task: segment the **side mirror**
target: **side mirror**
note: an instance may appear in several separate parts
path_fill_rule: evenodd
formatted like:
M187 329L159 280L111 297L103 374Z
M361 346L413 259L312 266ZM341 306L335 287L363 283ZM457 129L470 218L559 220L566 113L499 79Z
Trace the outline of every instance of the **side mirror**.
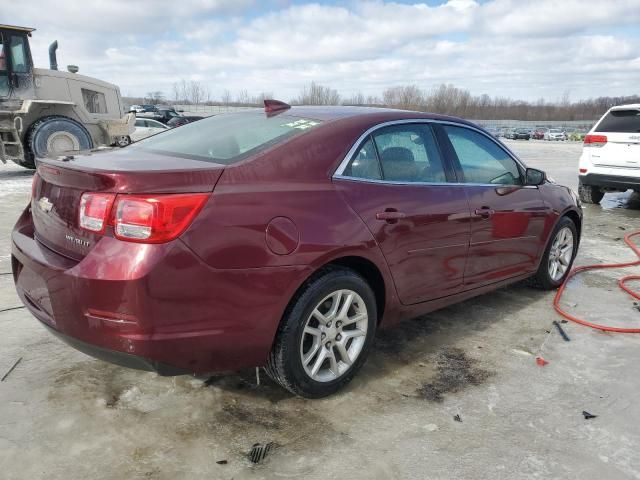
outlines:
M537 169L531 168L527 168L525 175L525 182L527 186L538 186L543 184L546 180L546 176L545 172Z

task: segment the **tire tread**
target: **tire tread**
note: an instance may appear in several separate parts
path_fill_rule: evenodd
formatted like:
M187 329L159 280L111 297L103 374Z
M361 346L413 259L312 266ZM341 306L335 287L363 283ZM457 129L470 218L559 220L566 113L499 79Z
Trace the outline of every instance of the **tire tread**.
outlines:
M296 383L289 373L286 363L290 355L296 355L295 351L291 353L286 339L291 335L291 331L296 327L296 322L300 320L291 315L296 308L304 308L304 298L311 290L315 291L321 289L323 285L334 279L336 274L352 276L368 285L365 279L353 270L335 265L329 265L319 270L302 285L290 302L284 314L276 335L274 344L268 356L265 371L269 377L285 389L296 395L308 398L318 398L326 394L311 394ZM352 368L340 380L339 385L343 385L349 382L358 369ZM363 350L360 355L366 355L367 351ZM303 300L302 305L299 303Z

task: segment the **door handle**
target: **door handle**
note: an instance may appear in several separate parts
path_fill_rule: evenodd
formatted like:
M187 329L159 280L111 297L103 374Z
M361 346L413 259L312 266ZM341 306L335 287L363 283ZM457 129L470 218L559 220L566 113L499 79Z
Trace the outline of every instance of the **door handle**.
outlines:
M396 223L400 219L407 217L405 213L396 210L388 209L385 211L376 213L376 219L379 220L386 221L389 223Z
M482 207L475 210L475 215L487 219L494 215L495 214L495 210L488 207Z

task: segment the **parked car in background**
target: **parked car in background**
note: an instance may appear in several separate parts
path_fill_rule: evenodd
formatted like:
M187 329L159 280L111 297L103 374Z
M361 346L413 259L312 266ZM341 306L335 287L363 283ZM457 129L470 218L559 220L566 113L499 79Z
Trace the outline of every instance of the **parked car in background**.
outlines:
M161 132L165 131L169 128L162 123L152 119L136 118L135 124L135 128L134 132L130 136L132 141L138 141Z
M568 140L573 141L584 141L585 137L588 132L581 130L577 129L568 134Z
M511 130L506 134L506 138L516 140L522 139L525 140L530 140L530 133L529 129L523 128L515 128Z
M624 191L632 189L640 193L640 104L632 104L613 107L604 115L585 137L583 150L579 164L579 197L585 203L599 204L605 193L609 191Z
M543 128L538 128L534 130L531 136L531 138L538 140L543 140L544 138L545 132L549 129Z
M147 112L153 112L157 111L157 107L154 105L144 104L146 105L131 105L129 109L130 112L142 113Z
M173 118L180 116L180 114L172 107L157 107L155 111L146 112L138 113L137 116L139 118L146 118L155 120L164 124L166 124Z
M81 351L125 366L156 371L164 375L234 370L265 365L270 378L297 395L314 398L330 395L347 384L363 364L373 344L376 330L524 279L543 289L555 289L565 281L578 249L583 214L572 191L549 180L542 171L526 167L516 155L482 129L463 119L407 111L351 107L294 107L267 100L265 112L255 110L215 116L155 136L121 150L61 159L40 158L31 201L13 229L12 267L17 291L26 308L55 334Z
M567 140L567 137L565 133L562 129L548 129L544 134L544 140L553 141L563 141Z
M174 117L167 122L167 126L173 128L197 121L206 118L201 116L181 116L183 115Z

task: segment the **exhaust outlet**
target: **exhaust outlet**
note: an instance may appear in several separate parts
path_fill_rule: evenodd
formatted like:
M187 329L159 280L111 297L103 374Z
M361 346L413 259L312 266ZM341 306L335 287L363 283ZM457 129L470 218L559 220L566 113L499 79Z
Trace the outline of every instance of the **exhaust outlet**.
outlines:
M53 70L58 70L56 51L58 47L58 43L56 39L49 47L49 51L50 69Z

